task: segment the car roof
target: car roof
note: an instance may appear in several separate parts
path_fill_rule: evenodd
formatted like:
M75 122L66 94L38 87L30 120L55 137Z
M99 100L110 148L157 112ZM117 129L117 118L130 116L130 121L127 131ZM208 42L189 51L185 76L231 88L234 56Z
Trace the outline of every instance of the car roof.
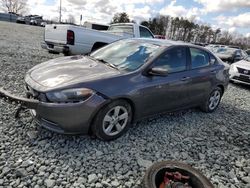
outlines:
M179 45L184 46L194 47L202 49L207 50L207 49L201 46L199 46L189 43L181 41L175 41L163 39L151 38L135 38L131 39L124 39L126 40L133 41L144 42L153 44L158 45L164 47L175 46Z

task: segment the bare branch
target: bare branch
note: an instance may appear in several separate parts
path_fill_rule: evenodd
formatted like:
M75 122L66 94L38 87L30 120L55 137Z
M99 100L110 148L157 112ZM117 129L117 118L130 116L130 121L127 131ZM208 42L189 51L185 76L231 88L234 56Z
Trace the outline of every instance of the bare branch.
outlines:
M9 12L18 13L16 14L20 13L26 9L27 5L27 0L0 0L1 5Z

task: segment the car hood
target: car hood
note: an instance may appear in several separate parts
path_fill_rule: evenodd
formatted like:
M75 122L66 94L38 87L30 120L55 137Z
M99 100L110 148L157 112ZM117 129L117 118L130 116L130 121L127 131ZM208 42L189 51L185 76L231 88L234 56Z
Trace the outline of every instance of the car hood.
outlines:
M64 57L51 60L40 64L36 66L29 70L25 78L26 83L36 90L44 92L55 89L65 87L76 84L91 81L109 77L120 74L118 70L112 68L102 63L92 60L85 56L72 56L70 57Z
M245 60L240 60L242 61L239 61L235 63L232 64L234 65L241 68L245 69L250 70L250 62Z

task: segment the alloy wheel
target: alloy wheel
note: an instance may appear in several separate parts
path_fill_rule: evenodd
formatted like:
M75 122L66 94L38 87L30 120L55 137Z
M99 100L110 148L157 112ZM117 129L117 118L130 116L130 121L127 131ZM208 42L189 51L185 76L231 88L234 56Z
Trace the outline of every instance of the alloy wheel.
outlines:
M106 135L110 136L114 136L120 133L126 126L127 122L129 118L128 110L125 107L121 106L115 106L108 111L104 117L103 122L103 130Z
M216 90L210 95L209 102L209 108L210 110L214 110L218 105L220 101L221 95L220 91Z

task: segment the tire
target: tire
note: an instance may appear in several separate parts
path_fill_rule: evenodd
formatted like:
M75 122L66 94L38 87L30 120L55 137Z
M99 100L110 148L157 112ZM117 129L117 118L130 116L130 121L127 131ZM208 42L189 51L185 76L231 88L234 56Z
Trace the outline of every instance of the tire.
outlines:
M59 52L51 51L49 49L48 53L53 54L59 54Z
M63 56L70 56L70 54L71 53L67 52L62 53L65 55Z
M123 100L118 100L110 103L102 108L97 114L94 120L93 124L91 128L96 137L102 140L109 141L109 140L113 140L119 137L124 133L126 132L129 127L130 124L132 119L132 110L130 104Z
M146 172L143 179L142 186L144 188L158 188L163 179L161 176L164 175L168 168L171 171L175 171L175 169L182 172L186 172L184 174L190 176L191 182L194 182L198 185L192 187L207 188L213 188L213 186L209 180L197 170L186 164L180 162L174 161L161 161L163 162L158 162L151 166ZM190 174L186 174L187 172Z
M206 101L201 105L201 110L207 113L210 113L215 111L218 107L220 103L222 96L222 91L220 87L216 87L210 94ZM213 105L210 103L214 103L214 105Z

